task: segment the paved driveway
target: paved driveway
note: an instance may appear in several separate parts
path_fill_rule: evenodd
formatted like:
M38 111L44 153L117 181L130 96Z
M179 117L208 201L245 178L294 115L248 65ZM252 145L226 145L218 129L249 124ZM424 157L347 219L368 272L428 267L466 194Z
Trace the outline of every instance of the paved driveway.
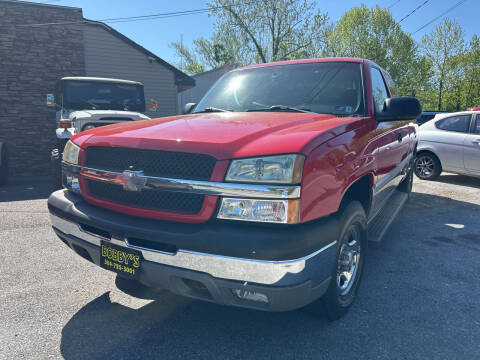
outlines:
M65 358L69 359L104 358L124 359L145 358L173 359L180 358L228 359L303 358L368 359L428 359L480 358L480 180L453 175L444 175L436 182L415 181L413 196L389 231L382 245L370 251L358 299L349 313L339 321L330 323L304 310L287 313L267 313L220 306L184 298L163 291L136 293L136 298L118 289L114 274L93 265L76 255L58 240L50 228L46 205L49 189L47 184L8 186L0 190L0 358Z

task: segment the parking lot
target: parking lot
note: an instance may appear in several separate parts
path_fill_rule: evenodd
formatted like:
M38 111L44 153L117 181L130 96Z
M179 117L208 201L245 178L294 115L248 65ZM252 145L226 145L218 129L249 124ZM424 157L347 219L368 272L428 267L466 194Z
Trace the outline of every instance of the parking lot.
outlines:
M348 315L336 322L330 323L306 310L284 313L267 313L221 306L179 297L163 291L139 292L132 296L116 287L116 275L93 265L76 255L57 239L50 227L46 201L49 194L49 184L35 179L27 183L0 188L0 358L104 358L127 359L152 357L164 359L185 358L259 359L270 358L401 359L430 358L437 359L476 358L480 356L480 206L480 179L445 174L436 182L415 181L412 197L388 233L381 246L370 250L358 299Z

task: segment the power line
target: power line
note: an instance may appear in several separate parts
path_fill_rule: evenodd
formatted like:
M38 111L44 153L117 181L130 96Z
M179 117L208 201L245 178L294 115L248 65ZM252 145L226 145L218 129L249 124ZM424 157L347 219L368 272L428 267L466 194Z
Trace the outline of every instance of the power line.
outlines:
M463 4L466 0L461 0L441 14L425 24L412 33L412 36L426 27L442 17L459 6Z
M109 23L131 22L149 20L160 19L174 17L190 15L199 14L208 12L210 9L206 8L204 9L200 9L167 13L161 13L148 15L136 16L125 17L119 18L110 18L95 20L94 21ZM58 22L45 23L25 24L15 25L18 27L36 27L56 25L72 25L81 24L89 22L89 20L82 20L78 21Z
M388 9L392 8L394 6L398 3L400 2L400 0L396 0L396 1L386 8Z
M423 3L418 6L408 14L398 21L398 23L400 23L410 16L426 4L431 0L425 0Z
M207 13L212 10L222 9L239 6L240 5L246 5L254 3L259 0L254 1L246 2L240 4L236 4L225 6L221 6L189 10L164 13L151 14L147 15L113 18L109 18L96 20L92 20L99 22L112 23L131 22L148 20L163 19L167 18L183 16L200 14ZM44 23L30 24L26 24L12 25L18 27L34 27L56 25L75 25L87 23L91 20L82 20L80 21L58 22ZM61 1L59 0L53 0L56 1Z

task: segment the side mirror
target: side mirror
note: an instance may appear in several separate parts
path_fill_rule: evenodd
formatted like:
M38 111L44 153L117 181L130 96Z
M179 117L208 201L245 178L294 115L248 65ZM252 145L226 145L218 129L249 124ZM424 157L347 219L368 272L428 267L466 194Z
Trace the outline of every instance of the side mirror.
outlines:
M401 121L416 120L420 116L422 111L422 107L420 103L416 98L412 97L394 97L385 99L384 106L384 110L376 114L376 118L377 122Z
M47 94L46 97L46 104L48 107L52 107L56 106L54 94Z
M197 104L198 103L188 103L184 105L183 114L190 114L193 110Z

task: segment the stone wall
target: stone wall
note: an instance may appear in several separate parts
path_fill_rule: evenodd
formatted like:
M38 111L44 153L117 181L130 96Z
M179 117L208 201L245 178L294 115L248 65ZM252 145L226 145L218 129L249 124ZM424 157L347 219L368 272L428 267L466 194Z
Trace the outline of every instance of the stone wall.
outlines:
M49 5L39 5L0 0L0 139L5 140L9 149L10 176L49 175L50 159L50 152L55 142L55 110L46 106L46 93L53 93L57 79L66 76L85 76L83 34L83 25L63 25L33 26L33 24L83 21L82 9Z

